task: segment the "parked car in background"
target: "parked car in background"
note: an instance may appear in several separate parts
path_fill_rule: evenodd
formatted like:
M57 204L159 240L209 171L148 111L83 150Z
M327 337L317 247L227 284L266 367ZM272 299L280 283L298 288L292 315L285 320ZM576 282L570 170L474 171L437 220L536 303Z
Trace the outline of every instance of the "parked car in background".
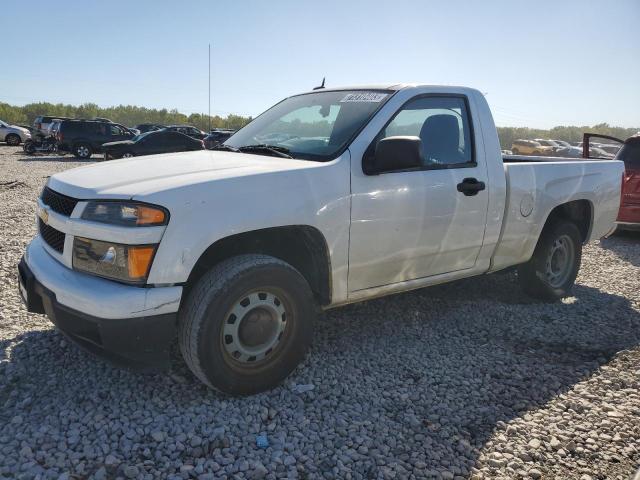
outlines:
M229 129L212 129L208 135L204 139L204 144L207 149L210 149L217 145L223 143L235 133L235 130Z
M615 156L617 154L621 147L621 145L611 144L600 144L598 148L599 148L607 153L608 153Z
M552 141L559 145L562 149L563 148L571 147L571 144L569 142L561 140L554 140L556 139L552 140Z
M17 146L21 143L31 138L31 132L26 128L15 125L11 125L1 120L0 121L0 140L5 142L11 146Z
M187 125L170 125L165 128L165 130L170 131L176 131L197 139L202 140L208 135L201 130L195 127Z
M150 131L154 131L166 128L166 126L158 124L148 123L144 123L135 126L135 129L139 130L140 133L146 133Z
M627 139L619 150L615 158L624 162L625 166L625 172L623 180L622 195L621 205L617 221L620 228L627 229L633 229L640 230L640 134Z
M69 117L53 116L39 116L35 118L33 126L34 128L44 135L49 135L49 128L52 121L56 119L63 120L69 120Z
M101 117L95 117L91 120L106 122L108 123L112 123L114 122L110 119Z
M501 152L504 155L513 155L513 152L510 150L506 149L502 149Z
M608 143L608 145L619 146L615 159L623 162L625 170L622 180L622 189L620 205L617 220L617 224L619 229L640 230L640 134L635 135L624 140L609 136L586 133L584 136L584 144L590 147L593 143L591 138L601 138L613 143ZM593 147L591 147L588 156L585 151L585 158L593 158L592 153Z
M34 128L33 126L26 125L22 124L16 125L29 131L32 136L36 134L37 132Z
M554 153L561 148L562 148L559 144L552 140L544 139L533 139L539 143L543 146L551 147L551 148Z
M135 136L130 130L123 126L118 124L101 121L89 120L65 120L61 122L56 134L59 149L63 151L68 151L74 154L78 158L87 159L94 153L103 153L102 146L104 143L123 140L130 140Z
M160 131L153 131L138 135L132 139L106 143L102 145L105 157L105 160L146 155L200 150L204 149L204 144L202 140L198 140L178 132L162 130Z
M610 159L614 159L615 155L611 154L599 147L590 147L589 150L589 154L590 158Z
M542 146L538 141L530 140L518 139L513 142L511 149L514 155L551 155L554 151L552 147L548 146Z
M556 156L560 157L571 158L581 158L582 156L582 149L577 147L570 146L568 147L560 148L560 149L556 151Z

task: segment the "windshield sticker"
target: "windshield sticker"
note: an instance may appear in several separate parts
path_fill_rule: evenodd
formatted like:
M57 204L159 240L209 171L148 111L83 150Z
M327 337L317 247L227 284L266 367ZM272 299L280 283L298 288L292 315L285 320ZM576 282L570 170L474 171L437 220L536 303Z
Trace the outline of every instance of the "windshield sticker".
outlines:
M359 93L352 93L348 94L340 100L340 103L353 102L364 102L379 103L389 95L385 93L373 92L361 92Z

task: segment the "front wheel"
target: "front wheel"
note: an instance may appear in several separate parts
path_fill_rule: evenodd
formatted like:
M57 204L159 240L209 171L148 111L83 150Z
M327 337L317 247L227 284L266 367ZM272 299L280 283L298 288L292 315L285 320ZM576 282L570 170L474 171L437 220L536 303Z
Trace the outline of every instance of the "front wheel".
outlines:
M179 345L183 356L191 371L205 384L217 390L232 394L249 395L273 388L285 379L303 359L311 343L315 308L315 302L309 286L304 277L292 266L276 258L264 255L251 254L233 257L218 264L197 281L181 311L179 322Z
M35 145L33 141L29 139L24 142L23 147L24 152L30 155L34 154L36 150L36 149Z
M523 290L531 296L548 301L555 301L569 295L577 277L581 262L582 245L580 232L575 224L569 221L557 220L545 226L539 240L532 257L528 262L518 267L518 277Z
M21 139L19 135L15 134L8 134L5 139L6 143L11 146L17 146L21 143Z

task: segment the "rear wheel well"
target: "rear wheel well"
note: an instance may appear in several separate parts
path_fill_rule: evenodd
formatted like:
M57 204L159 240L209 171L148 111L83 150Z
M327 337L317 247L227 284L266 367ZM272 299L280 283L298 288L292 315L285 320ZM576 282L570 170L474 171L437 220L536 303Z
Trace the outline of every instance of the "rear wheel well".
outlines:
M330 259L326 242L322 233L313 227L301 225L294 225L256 230L233 235L219 240L207 248L197 261L188 278L183 299L187 297L189 292L197 282L200 277L218 263L234 256L245 254L260 254L269 255L287 262L302 274L307 281L317 301L322 305L328 305L331 301Z
M591 230L593 215L593 208L591 202L587 200L577 200L562 204L554 208L550 213L544 227L557 220L566 220L570 221L576 225L580 232L580 236L583 243L587 243Z

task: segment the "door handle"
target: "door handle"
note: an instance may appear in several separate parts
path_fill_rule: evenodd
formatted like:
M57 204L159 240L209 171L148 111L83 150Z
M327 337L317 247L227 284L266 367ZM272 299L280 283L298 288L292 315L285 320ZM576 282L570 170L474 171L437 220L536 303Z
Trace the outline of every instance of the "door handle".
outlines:
M476 178L464 178L462 182L457 185L457 191L462 193L466 196L472 196L485 189L485 183L477 180Z

